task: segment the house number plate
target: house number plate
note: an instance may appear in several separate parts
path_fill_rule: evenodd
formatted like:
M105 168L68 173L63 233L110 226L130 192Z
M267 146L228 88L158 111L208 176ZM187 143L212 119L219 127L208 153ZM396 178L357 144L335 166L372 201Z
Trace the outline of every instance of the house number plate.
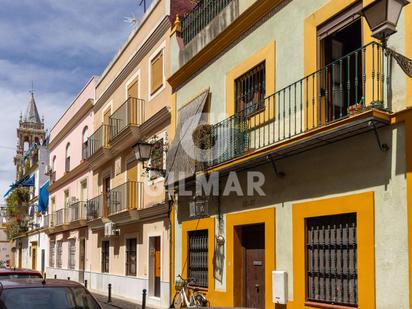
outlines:
M262 266L263 264L263 262L261 261L253 261L253 265L256 266Z

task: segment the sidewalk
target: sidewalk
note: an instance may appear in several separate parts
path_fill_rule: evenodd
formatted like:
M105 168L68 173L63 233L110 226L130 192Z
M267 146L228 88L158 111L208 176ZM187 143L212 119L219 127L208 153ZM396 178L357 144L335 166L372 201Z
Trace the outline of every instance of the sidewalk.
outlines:
M107 302L107 295L103 295L98 293L94 291L90 291L93 295L96 298L103 308L108 309L117 309L121 308L122 309L138 309L143 308L139 304L131 302L132 301L125 300L118 298L112 297L112 302L110 303ZM149 307L145 307L147 308L149 309Z

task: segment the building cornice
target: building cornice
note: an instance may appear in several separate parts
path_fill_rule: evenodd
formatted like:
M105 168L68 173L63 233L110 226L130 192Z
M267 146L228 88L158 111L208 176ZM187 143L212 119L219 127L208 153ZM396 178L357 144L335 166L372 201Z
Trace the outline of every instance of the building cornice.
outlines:
M87 172L89 168L89 167L86 161L82 161L81 163L72 170L54 182L50 185L49 184L48 190L50 194L54 193L54 192L70 182L71 181L77 177Z
M214 59L228 48L232 44L244 33L245 33L276 7L281 4L284 0L259 0L254 3L225 29L213 40L182 66L168 79L169 84L173 87L173 92L182 85Z
M86 116L93 107L93 99L88 99L69 121L49 143L48 146L49 151L52 151L67 135L73 128L77 126L80 121Z

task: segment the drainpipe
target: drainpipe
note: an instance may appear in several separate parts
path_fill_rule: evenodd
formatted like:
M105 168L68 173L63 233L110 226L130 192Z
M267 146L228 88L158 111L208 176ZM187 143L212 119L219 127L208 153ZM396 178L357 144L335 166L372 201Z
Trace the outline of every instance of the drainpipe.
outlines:
M172 296L172 291L173 273L173 267L172 258L173 250L172 250L174 235L174 225L172 224L172 220L171 216L174 205L176 201L175 196L175 191L174 189L167 193L167 200L169 208L168 210L169 228L169 302L172 302L173 294ZM173 261L174 263L174 258Z

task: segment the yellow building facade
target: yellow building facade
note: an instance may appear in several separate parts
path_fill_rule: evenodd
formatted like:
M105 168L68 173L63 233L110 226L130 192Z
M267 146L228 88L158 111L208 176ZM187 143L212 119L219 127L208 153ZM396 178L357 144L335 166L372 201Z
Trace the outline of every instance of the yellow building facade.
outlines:
M360 11L372 1L240 1L218 1L220 6L211 19L207 7L200 4L190 13L177 19L171 38L171 74L168 80L173 89L172 124L174 131L167 157L167 184L169 192L174 192L172 215L172 282L180 275L197 279L195 284L213 306L226 306L267 308L409 308L411 301L409 200L410 122L410 79L401 69L385 47L371 37L371 31ZM407 5L400 16L396 33L389 38L387 47L407 56L412 57L409 23L411 8ZM191 18L207 15L203 24L194 25ZM275 304L279 294L285 295L285 304ZM286 281L272 279L274 270ZM284 288L284 293L274 293L273 288Z

